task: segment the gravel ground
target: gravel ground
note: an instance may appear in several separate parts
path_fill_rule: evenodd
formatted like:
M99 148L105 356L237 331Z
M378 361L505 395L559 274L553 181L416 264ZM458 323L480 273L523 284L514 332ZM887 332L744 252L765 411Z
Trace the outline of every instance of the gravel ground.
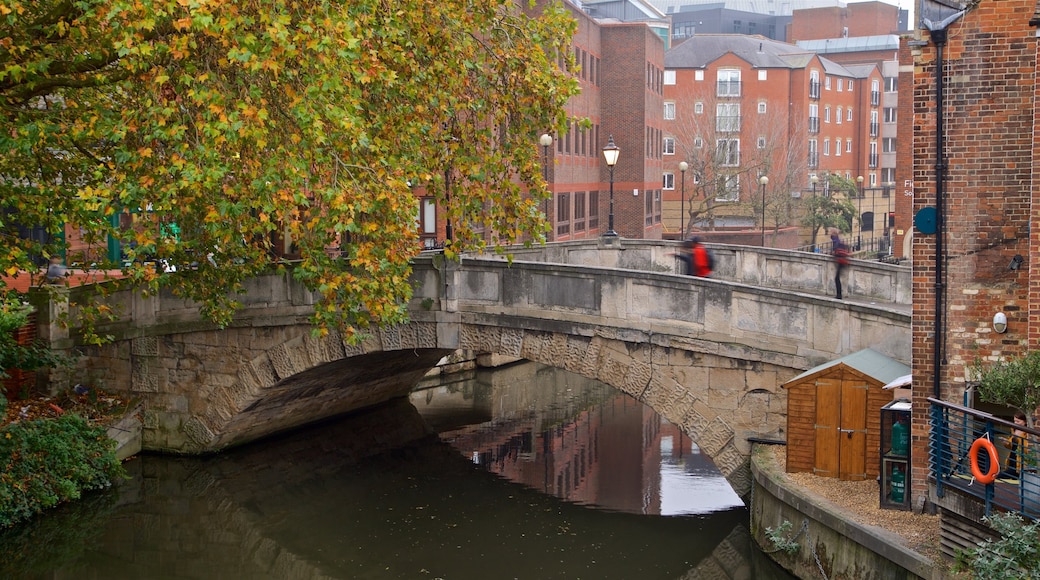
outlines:
M842 511L849 513L853 521L882 528L903 538L907 547L928 558L937 564L941 564L939 520L937 515L916 514L911 511L885 509L879 508L879 491L877 481L844 481L834 478L819 477L809 473L784 473L787 479L812 494L830 501ZM786 471L786 449L782 446L774 446L775 461L782 471Z

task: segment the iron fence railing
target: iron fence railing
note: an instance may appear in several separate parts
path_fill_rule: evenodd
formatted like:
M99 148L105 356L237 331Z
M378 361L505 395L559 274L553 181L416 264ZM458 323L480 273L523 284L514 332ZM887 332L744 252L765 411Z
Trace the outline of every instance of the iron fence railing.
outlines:
M1033 461L1040 457L1040 429L1017 426L1013 423L984 412L928 397L930 405L930 423L929 462L931 475L935 480L937 496L942 497L949 488L954 488L966 494L979 498L985 506L985 513L990 514L994 508L1018 513L1029 520L1040 519L1040 476ZM993 469L987 446L979 446L975 454L971 453L974 443L980 438L992 443L998 454L998 466ZM1008 461L1012 443L1017 443L1016 450L1025 469L1013 470ZM992 482L982 483L973 474L973 470L985 475L995 470L997 476ZM1025 439L1010 440L1013 428L1025 432Z

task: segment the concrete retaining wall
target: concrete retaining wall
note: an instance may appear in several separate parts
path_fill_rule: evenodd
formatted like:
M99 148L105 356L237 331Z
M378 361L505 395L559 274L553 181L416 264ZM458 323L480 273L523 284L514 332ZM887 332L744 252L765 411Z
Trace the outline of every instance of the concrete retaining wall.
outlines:
M774 560L800 578L826 578L830 580L930 579L937 580L944 577L943 572L929 559L900 545L904 542L899 536L878 527L858 524L852 521L836 506L818 497L811 496L787 483L779 466L773 459L773 452L768 446L756 444L752 452L751 465L753 484L751 499L751 532L756 541ZM788 538L800 544L799 550L793 556L777 550L766 534L766 528L776 529L786 521L793 523Z

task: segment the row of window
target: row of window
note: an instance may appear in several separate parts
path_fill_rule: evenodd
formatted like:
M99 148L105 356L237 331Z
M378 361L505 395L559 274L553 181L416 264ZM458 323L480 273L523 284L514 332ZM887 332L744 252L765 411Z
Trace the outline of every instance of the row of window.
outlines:
M595 86L599 86L600 58L586 51L583 47L574 46L574 58L577 71L571 71L582 80L587 80ZM558 64L561 68L565 68L566 64L561 57Z
M599 191L582 192L565 192L556 194L556 214L555 219L557 236L570 236L597 229L599 225ZM650 226L661 223L662 215L662 191L659 189L645 192L645 225Z
M556 139L556 149L559 154L572 154L580 156L599 157L599 146L600 126L595 124L588 128L584 127L576 120L571 120L567 131Z

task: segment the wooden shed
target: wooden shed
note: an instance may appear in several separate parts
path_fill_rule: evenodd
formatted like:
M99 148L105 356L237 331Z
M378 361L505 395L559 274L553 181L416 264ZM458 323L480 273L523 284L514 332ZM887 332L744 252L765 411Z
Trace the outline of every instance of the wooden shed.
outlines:
M808 370L785 383L784 387L788 392L787 439L787 472L811 472L820 476L851 480L875 479L879 472L881 407L893 400L893 391L884 389L885 385L899 377L910 374L909 367L871 349L865 349Z

